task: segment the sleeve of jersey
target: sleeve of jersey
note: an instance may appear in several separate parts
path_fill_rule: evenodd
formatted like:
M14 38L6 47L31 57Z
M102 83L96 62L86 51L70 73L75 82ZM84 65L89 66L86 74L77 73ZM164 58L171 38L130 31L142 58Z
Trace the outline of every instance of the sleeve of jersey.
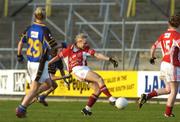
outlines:
M20 42L21 40L24 44L25 43L27 42L27 36L23 34L22 35L20 39Z
M96 51L95 50L88 47L85 49L86 54L87 52L87 57L89 55L90 56L94 56L94 55Z
M163 35L161 35L158 39L152 46L152 48L156 48L160 47L160 41Z
M27 27L25 31L21 34L20 39L20 41L24 42L22 43L27 43L27 32L29 27Z
M44 29L44 38L45 42L49 45L50 48L55 48L53 47L57 46L57 42L56 41L52 36L50 31L47 27L45 28Z
M152 48L158 48L160 45L160 41L159 40L161 39L158 39L152 46Z
M91 56L95 56L94 55L96 51L93 49L89 49L88 52Z
M69 53L69 49L67 48L65 49L63 49L58 55L59 58L63 58L67 57Z

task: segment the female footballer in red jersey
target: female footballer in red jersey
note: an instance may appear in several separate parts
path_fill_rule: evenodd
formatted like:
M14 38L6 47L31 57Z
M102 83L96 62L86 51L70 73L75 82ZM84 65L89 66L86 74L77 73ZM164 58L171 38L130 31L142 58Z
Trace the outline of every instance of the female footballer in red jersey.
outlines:
M94 50L90 48L87 44L87 35L83 33L81 33L77 35L75 39L75 44L71 45L70 45L56 56L56 57L52 59L49 63L50 64L59 59L60 58L64 58L64 60L67 66L69 72L71 72L78 80L87 82L89 85L94 91L94 93L90 96L87 104L85 108L83 108L81 112L85 115L90 115L92 114L91 109L94 104L98 98L102 91L109 99L109 102L113 104L115 104L116 99L113 97L107 88L102 77L95 72L92 71L87 65L87 59L86 61L87 56L93 56L97 58L98 59L110 61L112 64L113 62L114 67L116 67L118 66L118 62L112 58L106 56L100 53L98 53Z
M180 81L180 77L178 77L180 74L179 68L175 68L172 64L171 62L172 52L174 45L178 45L180 38L180 33L175 30L179 27L180 23L180 15L175 15L171 17L170 18L168 22L168 30L160 36L156 42L153 45L151 49L151 57L150 62L151 64L155 64L155 59L156 59L155 55L155 51L158 46L161 46L163 56L160 68L161 75L160 77L165 81L166 85L166 87L155 90L147 94L142 94L140 99L139 100L139 107L140 109L145 102L153 97L161 95L169 94L166 105L166 109L164 115L166 117L171 117L175 115L172 112L173 107L176 97L178 85Z

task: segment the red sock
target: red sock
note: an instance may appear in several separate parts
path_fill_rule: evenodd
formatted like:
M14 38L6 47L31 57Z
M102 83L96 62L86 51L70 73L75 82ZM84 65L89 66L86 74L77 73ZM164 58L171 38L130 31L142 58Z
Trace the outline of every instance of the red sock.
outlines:
M89 98L87 105L87 106L92 107L94 105L98 98L98 95L92 94Z
M154 90L147 95L147 99L151 99L153 97L158 95L156 91Z
M104 86L100 87L100 91L104 93L107 97L111 97L112 96L108 89L107 89L106 85L102 85Z
M166 109L165 114L167 115L171 115L172 113L172 111L173 107L167 106L166 105Z

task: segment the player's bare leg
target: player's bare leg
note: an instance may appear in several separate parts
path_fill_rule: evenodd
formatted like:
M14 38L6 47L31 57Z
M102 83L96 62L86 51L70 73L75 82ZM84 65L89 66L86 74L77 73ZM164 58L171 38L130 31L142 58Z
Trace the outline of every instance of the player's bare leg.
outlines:
M152 98L153 97L162 95L169 94L171 90L170 89L169 83L168 85L167 83L165 88L161 88L156 90L154 90L151 92L147 94L141 94L141 96L138 101L138 105L139 109L142 108L142 107L147 101L148 100Z
M58 87L56 86L58 86L56 82L51 80L51 87L39 96L39 102L43 104L44 106L48 106L48 104L45 100L48 95Z
M45 83L47 84L43 84L45 85L41 87L40 86L39 93L38 95L44 91L46 91L44 93L39 96L38 102L43 104L44 106L48 106L48 104L45 100L48 95L57 88L57 83L53 80L49 80ZM55 76L56 75L50 74L51 78Z
M44 106L48 106L48 104L45 100L45 99L49 94L50 93L53 91L55 91L53 90L57 88L57 86L53 85L51 86L46 83L42 83L44 84L41 84L37 92L36 97L33 98L31 102L30 102L28 106L29 106L34 103L37 102L38 102L44 105ZM45 93L41 94L41 93L45 91Z
M52 81L49 79L48 79L45 81L44 88L48 88L47 89L43 89L43 91L40 91L40 89L38 89L38 93L40 94L42 92L47 90L51 88L52 84ZM44 94L40 95L38 98L38 102L43 104L44 106L48 106L48 104L45 100L46 96L47 98L46 94L42 95ZM43 86L41 87L43 88ZM46 86L45 87L45 85L46 85Z
M109 99L110 103L114 103L115 106L115 101L117 100L113 97L112 96L109 91L105 85L103 80L101 76L96 73L92 71L88 71L88 72L85 79L87 81L89 81L90 85L91 88L94 89L94 94L92 94L89 98L88 105L87 103L86 107L81 111L86 114L83 115L87 115L88 111L89 113L93 104L94 106L94 104L98 98L98 97L102 91ZM90 115L93 113L88 114Z
M171 91L168 97L167 101L166 108L164 116L167 117L174 117L174 114L172 112L173 107L176 99L176 97L178 90L179 83L177 82L170 82L169 85L170 83Z
M45 100L46 97L53 91L57 88L57 83L53 80L52 79L50 83L46 82L42 84L41 84L39 88L36 96L29 104L29 106L35 102L38 101L38 102L43 104L44 106L48 106L48 104ZM56 80L61 79L59 80L69 78L73 76L69 75L66 75L68 76L60 77L55 76L51 77L54 79L58 79ZM41 94L43 92L46 91L46 92L41 95L40 96L38 99L39 94Z
M45 83L43 83L43 85L42 83L38 89L37 94L36 92L36 97L34 97L31 101L28 106L32 105L33 103L38 102L38 95L44 91L48 90L50 87L50 86Z
M47 96L58 87L57 83L54 81L52 81L52 86L47 90L46 91L46 92L42 94L45 96Z
M47 90L51 87L51 84L45 82L45 83L42 84L39 88L37 94L39 94Z
M30 89L30 90L26 96L25 94L25 96L21 104L22 105L19 105L16 109L16 116L20 118L26 117L26 108L27 108L29 104L36 95L39 87L40 85L41 84L35 81L33 81L32 84L31 88Z
M91 109L98 99L99 96L101 92L100 91L98 83L89 81L88 84L89 82L88 86L94 90L94 91L91 96L90 96L86 105L85 108L82 109L81 113L85 115L91 115L92 114Z
M110 104L115 105L116 98L113 97L106 86L102 77L98 74L92 71L89 71L86 77L86 80L91 81L93 81L99 84L100 91L106 95L108 97Z
M36 94L36 98L35 96L31 101L28 106L32 105L33 103L38 102L38 95L44 91L48 90L51 86L50 86L45 83L44 83L40 85ZM22 101L24 98L23 96Z

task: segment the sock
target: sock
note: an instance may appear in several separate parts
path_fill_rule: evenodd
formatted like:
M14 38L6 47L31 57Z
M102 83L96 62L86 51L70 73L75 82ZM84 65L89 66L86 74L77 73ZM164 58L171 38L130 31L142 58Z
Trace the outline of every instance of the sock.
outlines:
M100 87L100 91L104 93L108 98L112 96L108 89L107 89L106 85L104 85Z
M173 107L167 106L166 107L165 114L167 115L171 115L172 113L172 111Z
M154 90L148 94L147 95L147 99L151 99L153 97L158 95L156 91Z
M22 105L19 105L18 108L19 108L21 112L26 112L26 108L28 108Z
M98 98L98 95L92 94L89 98L87 105L90 109L93 105L94 105ZM87 110L88 110L88 109L87 108Z
M90 107L86 105L85 109L89 111L91 111L91 107Z
M46 97L47 96L43 94L39 96L39 99L42 101L44 101Z
M116 98L115 98L111 96L110 98L109 96L109 101L111 102L115 102L116 100Z

